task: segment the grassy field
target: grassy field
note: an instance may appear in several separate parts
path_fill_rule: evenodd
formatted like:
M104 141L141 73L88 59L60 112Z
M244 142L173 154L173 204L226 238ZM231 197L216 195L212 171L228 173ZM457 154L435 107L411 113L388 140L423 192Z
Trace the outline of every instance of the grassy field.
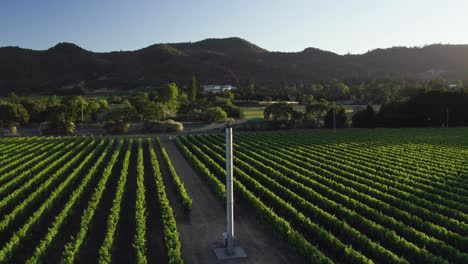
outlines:
M234 138L235 193L255 209L258 217L271 226L279 235L287 240L310 262L321 263L468 263L466 234L468 230L468 142L468 129L377 129L373 130L344 130L336 132L267 132L238 134ZM214 192L223 200L225 166L223 133L200 136L185 136L178 139L178 147L196 167L207 168L199 171L210 183Z

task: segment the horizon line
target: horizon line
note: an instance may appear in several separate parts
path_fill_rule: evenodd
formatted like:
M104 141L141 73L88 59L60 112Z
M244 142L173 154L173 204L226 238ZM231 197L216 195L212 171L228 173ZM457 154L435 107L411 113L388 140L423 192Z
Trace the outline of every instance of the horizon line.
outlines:
M252 42L243 38L239 37L221 37L217 38L215 37L211 38L207 38L195 41L169 42L159 42L148 45L141 48L124 50L118 50L96 51L89 49L85 48L81 45L74 42L64 41L59 42L52 46L46 49L37 49L26 47L10 45L0 46L0 48L17 48L34 51L40 52L49 50L61 44L71 44L76 46L86 51L94 53L102 53L125 52L133 52L145 49L152 46L157 45L189 44L197 43L208 40L215 40L238 39L243 40L253 45L270 53L299 53L303 52L308 49L316 49L325 52L329 52L340 56L353 55L363 55L376 50L383 50L395 48L417 48L421 49L426 47L439 45L446 46L468 46L468 43L441 43L443 42L419 45L409 46L393 45L395 46L379 47L375 48L362 53L353 53L349 52L345 53L338 53L333 51L312 46L306 47L304 49L297 51L288 51L270 50L263 48Z

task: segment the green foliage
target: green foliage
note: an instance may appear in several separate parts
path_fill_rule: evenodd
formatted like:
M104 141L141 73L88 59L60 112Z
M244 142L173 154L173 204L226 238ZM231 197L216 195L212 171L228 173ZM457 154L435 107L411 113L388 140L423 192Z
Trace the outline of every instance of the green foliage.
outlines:
M127 133L129 129L129 123L122 120L117 120L119 121L109 121L104 123L104 128L108 134L114 134Z
M197 81L195 76L192 76L190 88L190 92L189 97L190 102L194 102L196 100L198 88L197 85Z
M268 125L273 129L292 128L295 124L295 120L302 118L302 113L293 109L293 107L287 103L284 102L280 103L275 103L267 106L264 110L264 119L268 121Z
M174 83L169 83L162 86L159 91L159 100L166 106L167 110L172 111L177 109L179 105L178 104L178 100L179 90L176 84Z
M462 223L455 220L464 218L458 211L450 208L461 208L462 204L447 202L446 195L453 196L451 199L462 201L461 197L457 198L448 192L442 191L444 196L429 194L424 191L419 192L412 188L427 188L428 191L434 187L429 186L423 187L418 183L420 179L401 172L402 168L390 171L388 167L393 166L391 160L401 159L400 155L392 156L393 146L387 146L390 142L381 142L383 134L371 134L366 131L341 135L338 142L333 132L326 137L324 133L312 136L301 131L292 133L262 133L237 135L235 142L235 189L244 199L246 191L252 192L253 196L264 203L276 213L284 218L313 244L317 245L337 262L359 263L373 261L391 263L465 263L468 257L462 250L464 239L459 235L467 230ZM209 168L208 172L223 178L225 161L222 155L224 148L224 137L219 135L182 137L181 141L190 151L182 153L195 155L197 159L189 158L192 162L198 160ZM376 157L375 153L364 154L368 147L381 148L388 148L386 156ZM341 136L353 141L353 147L343 149L341 142ZM433 176L435 167L431 167L421 177L448 177L443 175ZM413 155L421 155L419 147L407 154L409 160L414 159ZM410 140L421 140L421 134L426 138L429 133L414 133ZM303 254L303 243L289 241ZM418 158L419 163L409 166L408 173L414 174L414 166L424 166ZM446 188L456 192L463 191L452 186ZM428 146L425 150L433 151L434 146ZM426 183L434 185L434 181L428 179ZM271 220L271 224L276 227L277 221ZM449 229L455 232L448 237ZM438 214L450 216L450 220ZM278 228L280 234L285 230ZM401 144L396 148L404 148ZM430 236L438 236L437 240Z
M80 227L78 233L74 236L72 236L71 241L65 245L65 250L62 255L61 262L62 264L67 263L74 263L74 262L85 239L88 232L90 223L93 219L95 212L101 201L101 198L107 186L108 180L112 172L114 166L119 156L119 154L123 144L123 140L120 140L117 147L114 151L106 167L105 167L101 177L95 188L86 208L83 212L80 223Z
M151 163L153 171L154 179L157 189L157 193L159 205L161 211L164 233L164 239L167 251L168 258L170 264L182 264L183 262L181 250L181 245L177 228L175 217L172 208L168 199L165 191L165 187L162 176L158 160L156 155L154 149L151 138L147 138L147 144L151 160Z
M463 177L468 170L465 166L466 154L463 150L468 144L465 128L447 129L357 129L336 131L306 131L239 133L234 137L234 194L254 210L258 219L269 225L279 239L285 240L311 263L468 263L466 251L468 227L466 223L468 208L466 197L468 193ZM39 263L50 262L52 251L68 238L62 262L77 262L94 231L97 209L109 198L107 212L102 212L106 217L105 239L99 251L99 263L112 263L118 232L127 232L119 219L123 213L130 213L132 219L146 221L146 227L150 220L144 212L147 195L155 195L160 211L164 244L170 263L182 263L179 235L173 212L168 200L160 166L163 164L184 208L188 212L191 207L191 201L168 156L158 139L148 139L140 143L138 152L132 153L132 141L117 140L89 137L29 137L29 138L0 138L0 234L6 234L0 253L0 263ZM217 197L225 202L225 139L223 134L178 136L174 140L181 152L212 188ZM143 206L135 204L134 210L123 212L121 206L127 194L130 160L134 154L136 162L136 193L147 185L143 180L154 179L156 193L147 191L134 202L142 201ZM119 157L122 161L121 174L115 173L114 185L110 183ZM35 231L42 234L29 250L24 251L31 238L37 236ZM66 227L74 217L79 223L73 233ZM158 161L156 153L161 154Z
M128 100L124 100L122 104L111 107L104 112L104 116L103 119L107 121L116 121L121 120L127 122L134 121L138 119L138 113L136 108L132 106L130 102Z
M57 146L45 145L50 147L47 151L43 148L38 149L43 151L43 153L32 152L33 155L25 155L12 162L14 164L10 164L10 170L8 172L4 172L0 178L2 181L9 180L0 187L0 195L4 195L4 199L0 203L0 204L5 205L9 200L13 199L18 195L20 195L23 189L28 187L38 178L32 178L21 187L17 185L26 179L31 171L37 171L41 169L48 171L51 168L45 168L47 164L55 159L59 159L61 154L63 155L70 150L70 146L66 146L64 142L57 142ZM38 172L36 177L41 177L45 172ZM30 167L33 163L40 161L43 161L31 167ZM61 148L65 149L57 153L57 149ZM29 167L29 171L25 169Z
M216 97L216 102L215 100L214 105L219 107L224 111L226 112L227 117L237 119L244 117L240 107L236 106L232 103L231 99L227 98Z
M326 97L331 100L344 99L349 95L350 90L349 86L348 86L342 82L337 80L334 80L331 84L326 91Z
M0 251L0 262L7 262L12 256L15 250L19 247L22 240L30 234L31 230L38 222L44 218L44 214L52 208L60 197L64 195L71 187L70 183L77 175L80 171L91 159L98 148L95 148L95 142L91 143L87 147L57 170L44 182L33 191L27 198L22 200L14 209L0 224L0 229L3 230L8 227L11 222L20 213L33 201L38 198L40 194L47 190L54 180L65 177L65 179L48 195L47 200L43 202L41 206L29 217L27 221L20 229L16 231ZM82 159L70 175L65 176L72 166L76 164Z
M349 122L348 117L344 108L340 106L332 106L327 112L325 116L324 117L324 127L329 128L334 128L334 125L336 125L336 128L345 128L349 126Z
M210 185L211 185L216 196L222 200L226 200L226 192L225 187L221 181L218 178L223 176L216 176L198 159L196 155L192 154L191 150L185 146L186 139L183 137L178 137L174 139L175 143L178 148L184 155L199 173L204 176Z
M376 114L374 110L371 105L368 105L365 110L362 110L354 114L352 118L352 123L353 127L366 128L371 128L376 127Z
M311 94L307 94L303 96L302 100L302 104L307 105L312 105L310 104L314 103L315 99L313 95Z
M254 207L261 219L267 223L272 225L273 229L283 238L289 240L291 244L295 245L306 258L315 263L331 263L331 260L304 239L304 237L291 228L288 222L283 219L276 214L269 208L257 197L244 186L238 180L234 179L234 190L240 194L242 198L249 202L250 205ZM213 188L213 190L221 200L225 201L225 188L219 181L219 179L224 179L225 172L224 169L212 161L209 156L205 154L195 145L183 137L179 138L176 138L176 143L186 157L191 161L193 166L198 169L200 173L206 177ZM211 174L210 170L215 171L215 174ZM204 164L208 166L209 170L206 168ZM197 156L201 158L200 161Z
M145 194L146 196L144 181L144 175L143 152L142 139L138 137L137 160L137 176L136 183L137 187L136 196L135 213L136 229L133 243L133 247L136 253L137 261L140 264L147 263L146 250L146 209Z
M180 109L180 106L189 104L190 103L189 98L187 94L188 93L182 92L180 92L178 96L178 104Z
M41 133L44 134L67 134L69 135L74 133L75 129L75 125L73 122L64 120L58 123L52 122L45 122L41 123L40 128Z
M146 101L142 103L142 104L138 106L139 110L139 119L143 121L154 120L160 120L164 118L164 116L165 106L161 103L156 102L152 101Z
M21 98L21 103L29 114L30 118L29 122L34 122L38 123L44 120L44 112L46 111L47 107L47 102L44 100L34 100L27 98Z
M225 111L221 108L217 106L218 107L212 107L205 109L207 110L202 113L202 120L207 123L212 123L217 122L224 121L227 119L227 115Z
M264 109L264 119L266 120L279 121L285 120L289 120L293 119L294 113L295 112L293 108L290 104L286 103L277 103L269 105Z
M177 132L181 132L184 128L182 123L169 119L170 120L160 121L154 121L156 120L147 121L143 124L144 128L143 129L144 132L157 133Z
M102 245L99 250L99 264L108 264L112 262L112 254L114 246L115 240L115 235L118 225L120 217L121 211L122 202L124 198L125 186L127 181L128 171L130 161L131 151L133 144L133 139L131 138L128 142L127 150L126 150L120 175L117 185L117 189L115 195L107 222L107 228L105 237Z
M30 117L28 112L24 106L18 103L1 103L0 101L0 121L3 121L3 126L7 128L9 128L18 124L27 124L29 120L29 116Z
M192 200L187 193L183 183L180 179L176 172L174 167L165 149L162 145L159 139L160 138L155 138L155 141L158 147L162 157L164 164L165 164L173 182L177 193L181 202L185 212L188 214L190 213L192 204Z
M90 169L77 188L73 192L69 199L62 210L59 214L54 220L54 222L48 232L46 236L39 244L35 249L33 256L28 259L26 263L30 264L37 263L43 261L44 256L53 244L60 232L67 219L72 215L70 211L77 207L78 204L82 197L87 186L90 181L96 174L100 165L107 156L110 150L113 145L114 141L110 141L107 145L94 164Z
M378 126L391 127L408 127L447 126L447 121L449 126L465 126L468 122L468 112L466 107L468 104L468 92L462 91L427 91L429 92L420 93L403 102L393 102L383 105L380 110L377 118Z

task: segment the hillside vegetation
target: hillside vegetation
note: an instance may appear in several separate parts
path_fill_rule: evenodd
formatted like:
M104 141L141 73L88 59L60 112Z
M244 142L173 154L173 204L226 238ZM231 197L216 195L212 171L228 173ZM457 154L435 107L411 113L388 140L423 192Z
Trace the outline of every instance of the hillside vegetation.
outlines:
M87 88L94 89L101 88L128 89L167 82L175 82L179 84L186 84L194 74L203 83L230 83L236 85L245 85L252 79L259 83L269 84L273 87L300 81L306 83L336 79L351 80L368 80L374 78L382 78L424 80L441 77L453 80L465 80L468 67L468 45L431 45L411 48L397 47L386 49L378 49L359 55L340 55L314 48L307 48L300 52L270 52L240 38L227 38L223 39L208 39L197 42L157 44L138 50L101 53L88 51L72 43L60 43L50 49L39 51L13 47L0 47L0 94L6 94L11 91L42 92L84 83Z

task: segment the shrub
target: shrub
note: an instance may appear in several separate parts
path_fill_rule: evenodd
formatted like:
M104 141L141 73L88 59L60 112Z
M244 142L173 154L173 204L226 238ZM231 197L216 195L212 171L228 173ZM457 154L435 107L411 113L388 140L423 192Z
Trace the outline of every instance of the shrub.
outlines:
M75 131L75 125L73 122L69 121L64 121L60 122L44 122L40 124L40 130L42 134L73 134Z
M17 135L18 131L17 130L17 126L20 125L16 122L6 122L5 127L6 128L8 129L9 134L13 135Z
M353 127L366 128L371 128L376 127L376 114L372 106L368 105L366 109L358 112L352 117L352 123Z
M202 111L198 109L194 109L194 110L188 112L186 116L186 120L191 121L201 121L202 119L202 115L203 115Z
M208 123L212 123L226 120L227 119L227 115L226 112L219 107L210 107L202 114L203 118L203 121Z
M104 124L104 129L105 129L107 133L127 133L129 129L129 123L125 121L121 120L116 120L118 121L109 121Z
M182 123L169 119L170 120L163 121L159 121L155 120L147 121L144 124L143 128L144 132L158 133L171 132L179 132L183 131L184 128Z

